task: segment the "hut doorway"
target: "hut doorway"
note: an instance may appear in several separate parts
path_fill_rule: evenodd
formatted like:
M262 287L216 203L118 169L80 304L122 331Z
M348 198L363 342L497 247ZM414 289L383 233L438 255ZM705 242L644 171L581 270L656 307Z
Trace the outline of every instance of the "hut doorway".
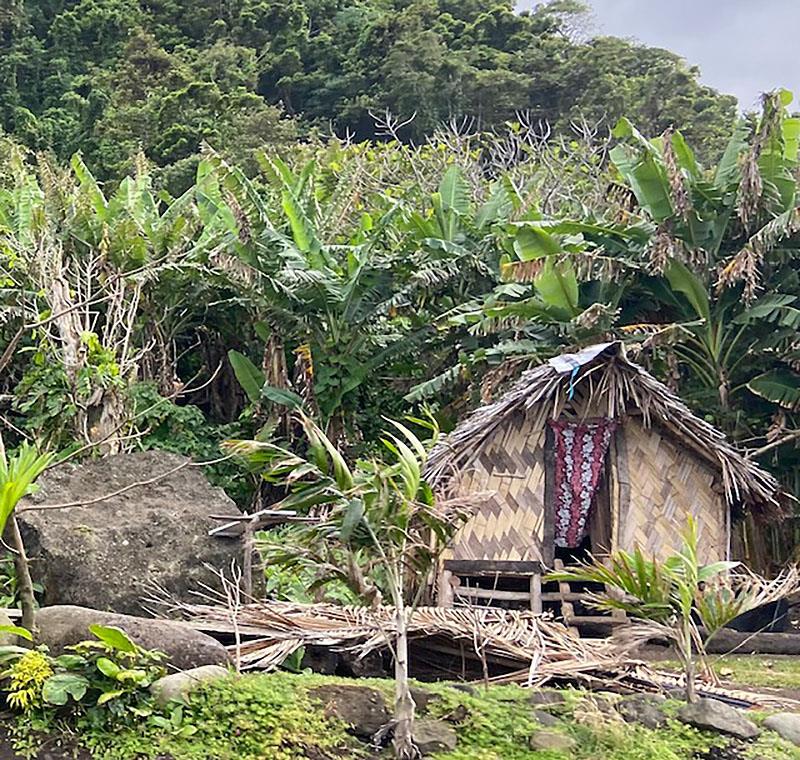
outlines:
M551 566L556 559L567 565L588 559L590 555L603 557L610 552L612 541L612 516L610 490L610 471L608 452L617 425L614 421L606 418L581 421L566 419L552 420L548 423L545 445L545 539L543 549L545 562Z
M588 561L591 555L598 558L607 558L611 551L612 535L612 518L609 482L610 478L610 468L607 456L603 469L602 478L597 487L594 494L588 516L585 535L577 546L571 547L564 547L553 544L554 559L558 559L566 566L582 561Z

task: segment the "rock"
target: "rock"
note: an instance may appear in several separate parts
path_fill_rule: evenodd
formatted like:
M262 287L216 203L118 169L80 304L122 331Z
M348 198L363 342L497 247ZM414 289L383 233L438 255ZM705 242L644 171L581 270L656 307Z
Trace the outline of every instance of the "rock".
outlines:
M413 739L417 747L423 756L429 755L439 752L447 752L452 751L456 748L457 740L457 735L452 726L440 720L422 718L414 720L413 729Z
M617 706L617 710L626 722L633 723L637 723L651 729L656 729L665 725L667 721L666 717L662 712L655 700L647 696L634 696L622 700Z
M470 684L466 683L454 682L446 684L454 689L461 691L470 695L474 696L478 695L478 691L475 687Z
M40 503L66 503L92 499L168 471L188 461L185 457L158 450L107 457L75 466L65 465L46 473L40 480L40 491L23 501L18 516L34 579L44 586L43 605L71 604L122 613L140 614L142 597L157 584L176 597L185 600L202 583L218 588L218 577L204 565L229 572L232 559L241 560L243 552L240 539L210 538L207 531L220 524L210 519L211 514L237 514L239 510L220 488L212 488L199 468L186 467L153 484L136 488L92 506L40 511L24 511L25 506Z
M206 665L167 675L151 683L150 690L159 705L164 706L171 701L180 701L185 702L189 694L192 690L205 683L222 679L230 676L230 671L218 665Z
M574 739L565 734L554 731L540 731L533 735L529 741L529 747L534 750L569 751L574 749L577 745Z
M136 643L145 649L162 651L167 655L169 663L178 669L185 670L204 665L230 665L230 658L224 646L213 638L179 622L144 618L99 611L71 605L61 605L39 609L35 618L38 630L37 643L46 645L52 654L60 654L67 647L93 638L88 626L95 624L119 627Z
M559 719L548 713L542 710L533 710L532 715L535 720L541 725L545 727L552 727L557 725L560 723Z
M763 723L764 727L779 734L785 740L797 746L800 746L800 714L794 713L779 713L768 717Z
M0 631L0 646L13 646L18 644L18 637L13 633L6 631ZM0 626L14 626L18 625L10 617L5 610L0 609Z
M557 706L564 705L565 701L563 696L559 691L551 689L537 689L530 692L528 699L531 704L537 706Z
M377 689L362 686L330 684L317 687L309 691L309 696L323 704L325 716L339 719L350 726L351 733L360 738L369 739L383 726L392 719L383 696Z
M708 730L713 730L743 739L752 739L759 735L760 731L754 723L747 718L737 709L717 700L702 698L696 702L684 705L678 712L678 717L681 721L698 728Z
M423 714L427 712L430 703L437 700L437 695L433 694L425 689L417 687L411 687L410 690L412 698L415 704L416 710L418 714Z

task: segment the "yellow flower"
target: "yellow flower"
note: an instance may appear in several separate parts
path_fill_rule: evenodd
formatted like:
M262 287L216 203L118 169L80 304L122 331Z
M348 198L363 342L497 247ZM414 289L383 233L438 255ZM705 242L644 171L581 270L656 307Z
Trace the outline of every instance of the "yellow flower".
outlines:
M13 708L25 711L37 705L40 701L42 688L46 680L53 675L53 670L48 657L42 652L35 650L31 650L20 657L12 666L8 674L11 682L7 699L9 705Z

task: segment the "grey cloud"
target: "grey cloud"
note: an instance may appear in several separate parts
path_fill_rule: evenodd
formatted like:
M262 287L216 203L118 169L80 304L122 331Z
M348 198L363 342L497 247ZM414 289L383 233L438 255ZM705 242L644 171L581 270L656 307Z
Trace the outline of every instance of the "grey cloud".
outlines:
M632 38L649 45L670 49L701 69L704 82L720 90L737 96L743 110L754 106L761 92L780 87L791 89L800 97L800 56L797 51L797 39L800 32L800 0L587 0L593 8L596 33ZM519 4L521 8L534 6L534 2L527 0Z

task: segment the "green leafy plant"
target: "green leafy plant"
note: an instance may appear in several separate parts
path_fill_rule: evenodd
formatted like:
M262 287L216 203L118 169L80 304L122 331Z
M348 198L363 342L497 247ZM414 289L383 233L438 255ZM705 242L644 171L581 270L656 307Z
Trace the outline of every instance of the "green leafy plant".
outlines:
M7 700L10 707L17 710L28 711L41 706L44 699L44 686L54 675L53 665L49 657L43 652L39 650L22 650L18 657L2 675L9 680Z
M50 463L53 457L50 453L40 454L36 448L26 442L21 445L12 455L8 456L4 448L0 448L0 534L4 531L7 523L20 500L25 496L35 492L37 488L35 481Z
M192 736L197 733L198 727L192 723L184 711L184 706L179 704L173 707L168 715L154 715L150 717L150 722L154 725L179 738L187 738Z
M350 465L327 436L306 415L297 415L309 441L308 459L275 445L253 441L230 441L225 447L263 468L263 477L270 482L287 485L291 493L276 506L317 513L324 508L318 520L298 526L293 534L283 533L281 544L262 546L266 562L315 572L319 586L335 580L347 583L358 596L375 605L387 595L395 609L395 633L388 638L395 658L395 753L400 759L417 756L413 740L414 703L409 689L407 624L409 614L424 592L426 579L445 546L469 514L466 502L452 504L438 503L421 473L428 452L425 444L403 424L389 420L395 429L384 434L385 459L359 460ZM436 441L439 429L430 421L414 420L417 424L429 427Z
M722 561L706 564L699 562L697 526L691 517L683 538L683 549L663 560L648 559L638 547L632 552L616 551L606 561L597 559L579 564L574 569L548 574L547 579L601 584L613 592L593 595L592 603L599 608L623 610L640 623L626 634L632 639L662 637L674 644L684 670L687 700L695 701L696 652L705 667L706 642L738 616L748 611L795 592L800 586L800 576L796 570L787 571L774 580L767 580L748 573L734 573L740 566L740 562Z
M65 654L55 658L56 673L45 685L45 701L56 706L63 706L72 701L87 704L87 711L104 705L110 713L121 717L139 706L151 683L166 673L163 666L164 654L148 651L138 646L119 628L94 625L89 627L96 640L88 640L68 648Z
M13 513L22 498L36 491L36 480L52 461L52 455L48 453L42 454L25 441L14 454L9 457L0 434L0 534L4 533L9 524L15 552L14 556L16 587L22 614L22 628L33 632L35 609L34 585L31 577L21 533Z
M61 709L89 723L101 722L106 725L151 715L151 697L148 688L153 681L165 674L163 653L144 650L137 645L119 628L94 625L89 628L95 638L67 648L64 654L52 658L43 647L33 650L9 646L0 649L0 660L11 663L2 676L9 680L9 705L16 709L56 715Z

